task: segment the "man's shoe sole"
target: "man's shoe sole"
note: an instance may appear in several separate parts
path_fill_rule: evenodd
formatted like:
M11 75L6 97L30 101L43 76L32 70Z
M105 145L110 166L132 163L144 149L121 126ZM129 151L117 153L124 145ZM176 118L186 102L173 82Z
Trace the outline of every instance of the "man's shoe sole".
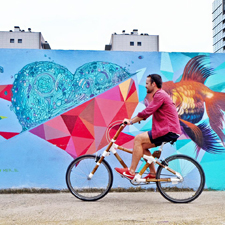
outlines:
M120 173L115 170L122 178L125 178L129 180L133 180L135 178L131 179L124 175Z

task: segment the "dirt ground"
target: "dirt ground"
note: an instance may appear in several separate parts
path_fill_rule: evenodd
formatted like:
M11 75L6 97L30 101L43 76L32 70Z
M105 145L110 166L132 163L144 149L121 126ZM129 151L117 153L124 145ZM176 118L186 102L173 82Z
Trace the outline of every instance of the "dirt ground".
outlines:
M161 224L214 224L225 224L225 191L221 192L205 191L198 199L191 203L185 204L177 204L171 203L166 200L157 192L134 192L110 193L101 200L94 202L84 202L77 199L69 193L41 194L0 194L0 224L8 225L21 224L25 225L40 224L83 224L91 225L96 224L100 225L111 224L128 225Z

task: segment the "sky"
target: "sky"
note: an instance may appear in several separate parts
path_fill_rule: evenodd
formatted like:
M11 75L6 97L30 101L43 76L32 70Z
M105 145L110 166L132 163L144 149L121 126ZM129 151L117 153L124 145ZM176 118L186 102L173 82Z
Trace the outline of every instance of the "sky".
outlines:
M114 32L121 34L124 29L127 34L138 28L138 33L147 33L150 35L159 35L159 50L165 52L213 52L212 27L212 0L114 0L110 1L106 0L39 0L35 1L27 0L1 0L0 27L0 31L5 31L14 30L14 26L20 26L20 29L27 31L29 27L34 32L41 32L44 38L50 45L52 49L77 50L104 50L106 44L109 44L111 36Z

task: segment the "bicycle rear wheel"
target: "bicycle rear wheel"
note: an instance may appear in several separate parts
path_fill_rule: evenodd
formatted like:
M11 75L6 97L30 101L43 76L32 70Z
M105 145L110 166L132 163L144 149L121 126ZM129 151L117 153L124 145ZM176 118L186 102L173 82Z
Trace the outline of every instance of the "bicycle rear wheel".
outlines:
M88 176L94 168L96 164L96 157L93 155L85 155L75 159L69 166L66 173L66 181L68 188L72 194L76 197L81 200L88 201L95 201L105 196L109 191L112 185L113 179L113 174L111 168L108 163L104 159L97 169L92 178L89 178Z
M168 165L168 167L177 172L180 173L184 180L175 183L173 182L156 182L159 191L162 195L164 197L168 200L175 203L187 203L192 201L196 199L202 192L204 188L205 182L205 177L204 172L201 166L197 161L192 158L188 156L182 155L176 155L168 157L165 161ZM164 178L176 178L178 177L165 169L160 165L157 170L157 174L156 175L157 179Z

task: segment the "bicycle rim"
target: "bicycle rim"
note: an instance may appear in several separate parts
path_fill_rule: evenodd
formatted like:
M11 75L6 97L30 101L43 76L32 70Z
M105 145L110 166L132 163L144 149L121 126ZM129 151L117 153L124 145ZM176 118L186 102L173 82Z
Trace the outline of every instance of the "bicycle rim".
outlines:
M177 172L180 173L184 180L176 183L168 182L156 182L158 189L164 198L172 202L177 203L187 203L192 201L196 199L202 192L204 188L205 182L205 177L204 172L202 168L198 162L192 158L184 155L176 155L169 157L165 160L168 164L168 167ZM160 166L157 171L157 175L156 175L158 179L163 178L177 178L177 176Z
M66 177L66 181L68 188L72 194L76 197L81 200L88 201L94 201L99 199L105 196L108 192L112 186L113 176L111 168L104 159L91 179L88 178L88 176L93 170L96 164L96 157L93 155L85 155L80 157L79 157L72 162L69 166L67 170Z

